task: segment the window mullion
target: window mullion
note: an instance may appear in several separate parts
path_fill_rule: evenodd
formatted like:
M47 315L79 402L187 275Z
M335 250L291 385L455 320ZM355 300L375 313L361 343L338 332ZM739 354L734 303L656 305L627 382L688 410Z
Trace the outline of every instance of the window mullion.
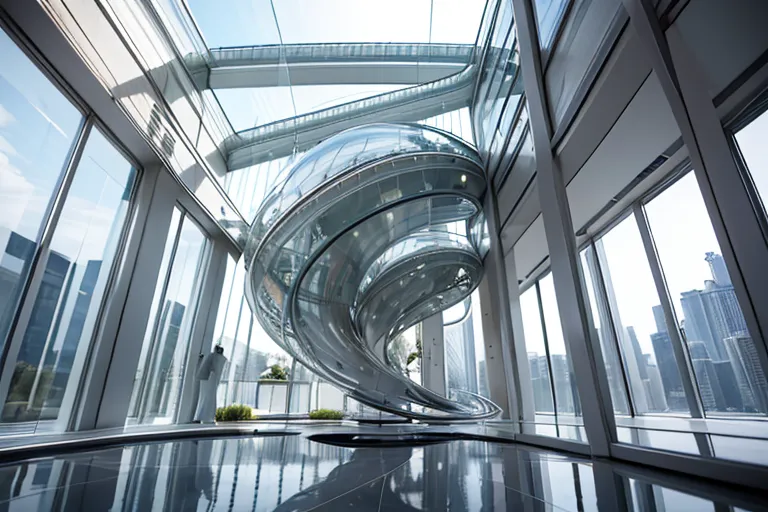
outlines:
M668 291L656 249L645 212L641 204L637 203L632 210L638 227L654 282L664 315L666 325L670 340L692 418L704 418L703 408L690 361L676 318L671 298Z
M151 336L148 340L150 344L147 351L147 358L145 362L145 368L150 370L141 381L137 396L137 405L136 418L139 423L143 422L147 404L144 395L146 390L146 386L149 382L149 376L152 375L152 367L155 361L155 350L160 322L163 317L162 312L177 251L181 233L181 230L186 213L182 210L177 224L171 253L168 260L168 264L166 274L163 278L163 284L161 293L158 302L158 307L156 317L152 319L153 323L152 332Z
M559 437L559 431L557 405L557 400L555 392L555 382L552 367L552 362L550 354L548 337L539 283L537 280L534 286L535 286L536 293L542 330L545 353L547 360L547 368L550 384L550 392L552 397L553 411L557 436Z
M617 329L608 295L596 246L593 238L589 243L589 247L586 253L586 259L593 282L593 287L598 308L598 314L602 313L601 320L601 325L605 319L608 323L605 330L605 334L608 338L607 343L613 344L617 351L619 366L619 370L621 374L628 405L629 413L633 417L637 415L634 402L632 391L626 371L626 359L620 343L621 335Z

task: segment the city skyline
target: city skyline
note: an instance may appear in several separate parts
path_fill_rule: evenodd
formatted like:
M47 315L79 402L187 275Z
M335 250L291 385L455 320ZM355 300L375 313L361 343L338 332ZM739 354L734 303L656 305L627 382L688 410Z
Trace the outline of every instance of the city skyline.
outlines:
M749 333L722 255L710 250L704 256L709 268L710 279L705 279L700 288L680 292L680 302L683 315L678 320L705 411L721 412L768 413L768 382L761 368L756 349ZM615 323L621 331L619 340L624 369L633 389L634 406L637 412L687 412L689 408L663 310L659 304L650 308L656 329L643 344L632 325L622 326L619 320ZM572 413L576 410L575 389L570 393L571 370L565 355L557 354L543 355L534 350L528 350L528 356L534 400L538 412L554 412L552 385L558 413ZM611 386L624 386L620 378L611 380ZM612 287L609 273L605 280L608 287ZM617 410L623 410L622 404L615 404Z

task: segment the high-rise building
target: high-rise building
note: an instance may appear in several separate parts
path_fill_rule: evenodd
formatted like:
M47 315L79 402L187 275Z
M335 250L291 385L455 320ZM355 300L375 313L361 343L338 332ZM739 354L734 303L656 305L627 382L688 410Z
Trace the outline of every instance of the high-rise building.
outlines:
M730 360L718 361L713 362L714 369L720 383L720 387L723 393L726 411L731 411L738 412L744 410L744 403L738 382L735 375L734 368Z
M471 312L464 320L444 327L444 341L446 358L445 362L446 368L447 385L448 389L458 389L474 393L478 393L473 320Z
M705 308L703 295L700 290L690 290L692 291L682 292L680 300L682 307L684 318L684 329L686 338L688 342L699 341L704 343L709 353L720 360L720 352L717 346L711 325Z
M667 332L659 332L651 335L651 341L653 346L658 369L665 392L664 394L670 410L687 410L688 407L677 364L669 335Z
M567 358L565 354L551 354L551 366L555 389L555 396L557 412L571 414L575 412L574 393L572 388L569 367Z
M712 281L707 281L702 296L705 309L720 358L724 359L727 357L723 348L723 340L729 336L743 335L748 332L747 326L732 285L720 286Z
M768 412L768 383L761 367L757 350L751 337L747 335L733 336L725 339L725 347L735 375L744 405L746 409L753 408L758 411L764 413Z
M666 332L667 330L666 320L665 319L663 309L661 305L657 305L652 307L653 314L656 326L656 332Z
M713 279L705 281L703 290L693 290L682 293L680 299L684 315L686 337L688 341L700 341L704 343L713 361L722 361L728 359L723 342L726 337L746 334L748 330L722 256L713 252L707 252L705 259L709 264Z
M528 352L528 358L530 369L535 408L537 412L554 412L554 407L551 381L549 373L549 366L546 355L540 356L534 352Z
M714 252L706 252L705 259L709 265L711 273L715 282L719 286L731 286L732 284L725 262L722 256Z
M701 398L704 409L710 411L719 410L721 411L726 410L726 402L722 391L717 373L704 343L700 341L688 341L689 351Z
M669 407L667 401L661 376L657 365L648 362L646 367L647 371L648 379L643 382L645 388L649 411L658 412L662 412L667 411Z

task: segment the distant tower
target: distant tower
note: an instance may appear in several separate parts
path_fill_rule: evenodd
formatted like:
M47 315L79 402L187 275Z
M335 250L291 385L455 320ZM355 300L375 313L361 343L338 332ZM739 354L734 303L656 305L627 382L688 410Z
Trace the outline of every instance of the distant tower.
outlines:
M649 398L649 409L656 412L663 412L668 410L668 406L664 391L664 388L658 367L654 364L648 362L646 366L648 377L648 379L643 382L646 394Z
M726 410L726 402L724 397L716 370L704 343L700 341L691 341L688 344L694 371L700 392L701 397L705 410Z
M675 358L669 335L666 331L650 335L653 346L659 372L664 388L668 407L672 410L687 410L688 407L677 364Z
M667 328L663 310L661 305L657 305L652 307L652 309L656 325L657 332L666 332Z
M726 265L722 256L713 252L706 252L705 260L709 265L712 276L715 282L719 286L731 286L732 284Z
M703 294L701 290L692 290L690 291L682 292L680 300L685 321L685 334L688 342L700 341L704 343L708 352L717 360L721 360L720 351L717 347L715 337L704 302Z
M534 404L536 412L554 412L554 408L551 382L549 372L549 367L546 355L540 356L534 352L529 352L528 355L534 398Z
M732 365L745 408L752 407L761 412L768 412L768 382L762 370L754 343L750 336L746 335L729 337L725 339L725 345L729 359Z

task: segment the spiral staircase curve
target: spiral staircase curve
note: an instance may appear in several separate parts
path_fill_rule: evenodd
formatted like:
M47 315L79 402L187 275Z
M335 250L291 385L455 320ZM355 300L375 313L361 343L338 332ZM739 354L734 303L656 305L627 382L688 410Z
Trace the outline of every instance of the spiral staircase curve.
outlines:
M404 368L392 361L390 343L411 326L468 298L483 277L483 258L489 247L481 203L487 187L482 163L474 148L447 132L416 124L369 124L342 132L313 147L284 172L284 181L264 202L255 217L247 237L244 255L247 270L246 295L250 307L267 334L281 347L318 376L333 383L355 400L383 411L422 421L478 420L496 416L501 410L484 396L455 390L448 399L411 380Z

